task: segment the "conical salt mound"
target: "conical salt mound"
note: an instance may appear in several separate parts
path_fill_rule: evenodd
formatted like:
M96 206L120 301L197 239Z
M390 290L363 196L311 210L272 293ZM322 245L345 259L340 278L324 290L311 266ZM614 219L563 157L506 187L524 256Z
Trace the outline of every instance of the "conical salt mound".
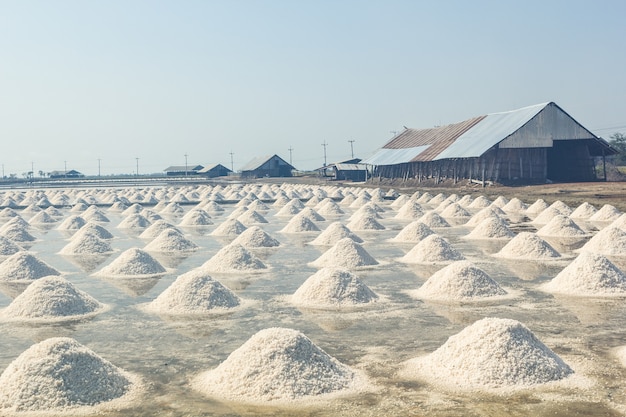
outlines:
M588 219L596 213L597 209L592 205L587 202L584 202L579 206L571 213L570 218L575 219Z
M378 263L364 248L349 238L344 238L340 240L310 265L317 267L341 267L349 269L367 266L377 265Z
M121 229L140 229L150 227L151 223L146 217L140 214L136 213L135 214L131 214L124 219L119 223L117 227Z
M248 228L236 219L226 219L215 229L209 235L216 236L233 237L233 238L237 236Z
M175 230L180 232L180 230L173 225L162 219L159 219L152 224L141 233L139 237L143 239L154 239L159 235L165 230L170 229Z
M444 239L438 235L433 234L426 237L412 248L406 255L399 259L399 261L407 263L435 263L455 261L464 259L463 255L455 249Z
M580 250L582 252L591 252L605 255L606 256L626 256L626 231L616 227L608 227L601 230L586 243Z
M164 229L157 237L144 247L144 250L152 252L163 252L167 253L176 252L189 252L197 250L198 246L195 243L183 236L182 232L172 229Z
M69 255L79 255L101 254L113 252L113 249L110 244L93 233L81 233L81 236L77 238L73 238L66 246L61 249L60 254Z
M308 217L296 215L290 220L284 228L279 231L285 233L294 233L313 232L320 231L319 227L312 221Z
M56 412L60 414L79 407L94 406L122 397L131 390L134 378L73 339L60 337L48 339L32 346L10 363L0 377L0 410L15 412Z
M7 256L12 255L23 250L21 247L9 239L5 237L0 235L0 256Z
M504 220L498 217L487 217L480 223L467 235L463 238L470 239L508 239L514 237L515 235L508 227Z
M516 320L493 318L484 318L467 327L459 333L450 337L440 348L427 356L410 361L408 372L431 378L434 383L440 383L450 387L471 390L480 389L525 388L562 379L573 374L573 370L557 355L547 347L525 326Z
M615 220L608 225L607 228L616 227L621 229L626 230L626 213L625 213L621 215Z
M214 201L210 201L201 207L201 208L209 213L216 214L220 214L222 213L226 210L216 202Z
M605 204L605 205L589 218L589 221L611 222L617 219L622 213L622 212L613 206L609 204Z
M543 225L547 224L551 220L555 217L559 215L566 215L561 212L558 208L550 206L537 215L538 216L533 219L532 223Z
M503 196L498 196L492 203L491 205L496 207L501 208L505 206L505 205L509 203L509 200Z
M34 320L77 319L92 315L102 310L104 306L86 293L78 289L70 282L60 276L47 276L36 280L14 299L8 307L1 312L1 317L10 320Z
M541 286L544 291L571 295L576 296L607 296L618 295L623 296L626 292L626 275L605 257L601 255L588 252L582 252L578 257L558 274L549 282Z
M253 210L247 210L246 212L237 217L238 222L239 221L246 226L250 226L256 224L263 224L268 223L264 216L257 212Z
M505 212L510 213L521 212L525 211L527 207L527 205L518 198L514 196L507 204L500 208Z
M345 213L337 203L332 200L328 199L329 200L324 202L318 206L317 211L320 215L325 216L337 216L341 215Z
M463 208L457 203L452 203L445 208L440 214L443 218L468 218L472 215L468 211Z
M127 277L139 277L159 275L166 273L165 269L159 262L146 252L137 248L130 248L122 253L112 262L93 275L112 277L120 276Z
M417 220L431 228L437 228L450 227L449 223L439 215L433 211L429 211Z
M287 217L291 217L299 213L304 207L300 201L298 200L291 200L291 201L282 207L275 215L275 216L282 217L280 216ZM297 201L300 204L296 204Z
M527 207L526 212L526 213L531 214L536 214L540 213L549 207L549 206L546 201L542 199L537 199L534 203Z
M58 221L55 219L49 214L45 211L40 211L34 216L30 219L29 223L34 225L39 224L50 224L55 223Z
M211 312L228 310L236 307L240 305L241 301L233 292L211 277L205 272L201 270L193 270L179 276L174 282L155 299L145 306L147 310L157 313L171 315L183 315L202 314Z
M471 202L468 207L477 209L480 208L485 208L490 206L492 202L484 196L480 195Z
M573 220L566 216L558 215L551 219L548 223L539 229L536 233L538 236L555 237L582 237L588 234L580 228Z
M496 207L487 207L482 209L469 219L469 221L464 225L467 227L475 227L483 221L488 218L497 218L502 219L505 214L502 210Z
M391 241L398 242L415 243L419 242L428 236L434 234L434 231L427 226L423 223L418 220L409 224L402 229L394 238L390 239Z
M232 243L239 244L245 247L250 248L263 248L276 247L280 246L280 242L273 238L262 229L257 226L252 226L238 236Z
M363 214L351 220L346 226L351 230L360 231L368 231L385 230L385 226L384 226L377 221L376 218L370 215Z
M295 304L300 306L312 308L325 308L362 305L368 303L374 302L378 300L378 296L355 275L346 270L333 268L323 268L308 278L291 297L291 301Z
M77 230L83 227L87 222L81 216L75 215L71 215L61 223L58 227L59 230Z
M185 214L178 225L183 226L205 226L214 224L211 217L205 210L201 209L194 209Z
M362 383L356 373L330 356L299 331L282 328L268 328L258 332L240 347L231 353L228 358L216 368L198 376L194 382L193 387L204 394L232 401L248 403L288 403L327 394L356 391Z
M21 244L26 244L35 241L36 239L33 235L29 233L27 229L23 226L16 224L14 224L4 228L0 231L0 235L3 236L12 241Z
M547 260L561 257L560 255L555 249L542 239L535 234L530 232L520 232L496 254L494 256L513 259L542 260Z
M409 200L399 209L395 217L399 219L417 219L424 215L423 209L420 204L414 201Z
M245 248L239 244L232 244L224 247L211 258L202 265L201 269L210 272L220 272L224 273L243 272L252 272L260 270L267 269L267 266L258 258Z
M58 271L36 257L26 252L17 252L0 264L0 281L10 281L33 280L50 275L60 275L59 271Z
M457 261L445 267L434 274L417 290L410 292L410 295L420 298L431 299L445 301L468 301L477 300L506 295L508 293L500 287L488 274L468 261Z
M330 246L334 245L340 240L344 238L349 238L358 243L363 243L363 240L355 234L347 227L340 222L333 222L312 241L310 243L311 245Z

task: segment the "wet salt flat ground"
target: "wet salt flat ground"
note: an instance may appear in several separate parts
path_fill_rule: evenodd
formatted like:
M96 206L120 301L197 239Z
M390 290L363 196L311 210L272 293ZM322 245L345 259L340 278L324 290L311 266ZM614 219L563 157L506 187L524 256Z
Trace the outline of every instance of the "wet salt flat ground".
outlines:
M174 320L143 312L136 307L154 299L179 275L201 265L231 240L208 235L236 207L227 204L225 214L214 217L215 225L204 228L184 228L185 235L201 247L185 259L160 259L170 272L159 278L143 280L117 280L93 277L91 273L106 265L127 248L145 246L149 241L139 238L137 232L116 229L123 216L102 209L112 222L103 224L116 238L110 243L117 251L95 268L57 254L68 242L67 233L54 229L31 229L38 240L29 250L60 271L78 287L112 308L88 321L65 324L35 325L0 323L0 366L2 370L32 344L56 336L69 336L121 368L140 375L149 385L149 394L134 408L109 415L161 415L168 416L209 415L338 415L521 416L622 415L626 410L626 397L623 386L626 372L611 354L612 349L626 344L624 299L595 299L554 296L538 290L538 286L554 276L577 255L571 251L584 241L567 245L550 240L566 259L544 263L503 260L491 256L507 242L463 241L470 229L462 226L434 229L465 256L483 269L516 297L501 301L447 304L411 299L404 291L417 288L442 265L409 265L396 261L414 246L386 241L411 221L394 219L396 211L387 202L378 204L386 210L379 221L387 230L355 233L365 240L364 247L382 265L354 271L374 291L385 299L376 306L355 311L321 311L298 309L285 300L317 269L306 265L321 255L326 248L308 245L320 232L287 235L279 232L290 218L275 217L276 207L263 214L270 223L259 225L282 244L279 248L254 251L271 269L256 274L211 274L242 298L254 301L245 308L226 315L201 319ZM188 382L199 373L213 368L259 330L276 326L299 329L320 347L340 361L366 373L377 388L373 392L312 407L290 409L221 403L192 390ZM536 336L591 382L590 386L566 389L540 388L501 396L485 393L454 393L434 387L427 381L406 380L396 376L404 361L433 352L451 336L483 317L513 318L527 325ZM12 287L0 287L0 309L10 304ZM353 208L343 215L317 224L322 229L336 219L346 224ZM533 225L514 226L513 230L533 230ZM181 218L163 217L176 225ZM62 209L67 218L70 210Z

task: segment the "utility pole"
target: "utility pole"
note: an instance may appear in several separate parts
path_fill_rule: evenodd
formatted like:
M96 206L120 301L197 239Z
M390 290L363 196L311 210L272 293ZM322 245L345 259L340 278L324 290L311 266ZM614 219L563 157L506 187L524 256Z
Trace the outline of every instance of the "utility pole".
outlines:
M233 158L234 152L233 154L232 149L230 153L231 163L231 170L234 174L234 162Z
M292 153L293 149L290 145L290 148L288 149L290 154L290 158L289 161L290 165L292 165L293 167L292 160Z
M350 142L351 152L351 158L354 159L353 142L354 144L355 140L348 140L349 144Z
M101 175L101 159L99 158L97 159L98 163L98 177L102 176Z
M324 149L324 167L328 166L327 165L327 161L326 148L328 144L324 141L324 143L322 145Z
M188 161L187 157L188 159L188 154L186 153L184 154L185 160L185 177L187 177L188 173L188 162L186 161Z
M136 175L138 178L139 174L139 159L138 157L134 158L136 159Z

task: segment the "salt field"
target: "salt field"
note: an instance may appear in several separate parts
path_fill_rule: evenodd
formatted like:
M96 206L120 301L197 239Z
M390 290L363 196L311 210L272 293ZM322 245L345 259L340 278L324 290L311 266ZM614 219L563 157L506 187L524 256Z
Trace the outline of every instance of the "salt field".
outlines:
M532 201L446 193L398 192L368 188L287 184L238 184L0 191L0 201L20 202L0 213L0 416L20 415L187 416L281 415L324 416L543 416L624 415L626 411L626 334L623 323L626 313L626 230L619 211L613 205L569 207L557 201ZM52 210L36 205L47 201Z

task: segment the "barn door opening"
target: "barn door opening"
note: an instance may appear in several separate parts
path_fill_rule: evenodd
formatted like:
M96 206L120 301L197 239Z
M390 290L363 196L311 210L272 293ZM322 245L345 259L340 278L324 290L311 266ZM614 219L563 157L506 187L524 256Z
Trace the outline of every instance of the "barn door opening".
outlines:
M561 182L592 181L596 180L596 176L594 168L594 159L590 154L588 146L584 141L570 140L554 140L552 148L548 148L547 155L547 178L553 181Z

